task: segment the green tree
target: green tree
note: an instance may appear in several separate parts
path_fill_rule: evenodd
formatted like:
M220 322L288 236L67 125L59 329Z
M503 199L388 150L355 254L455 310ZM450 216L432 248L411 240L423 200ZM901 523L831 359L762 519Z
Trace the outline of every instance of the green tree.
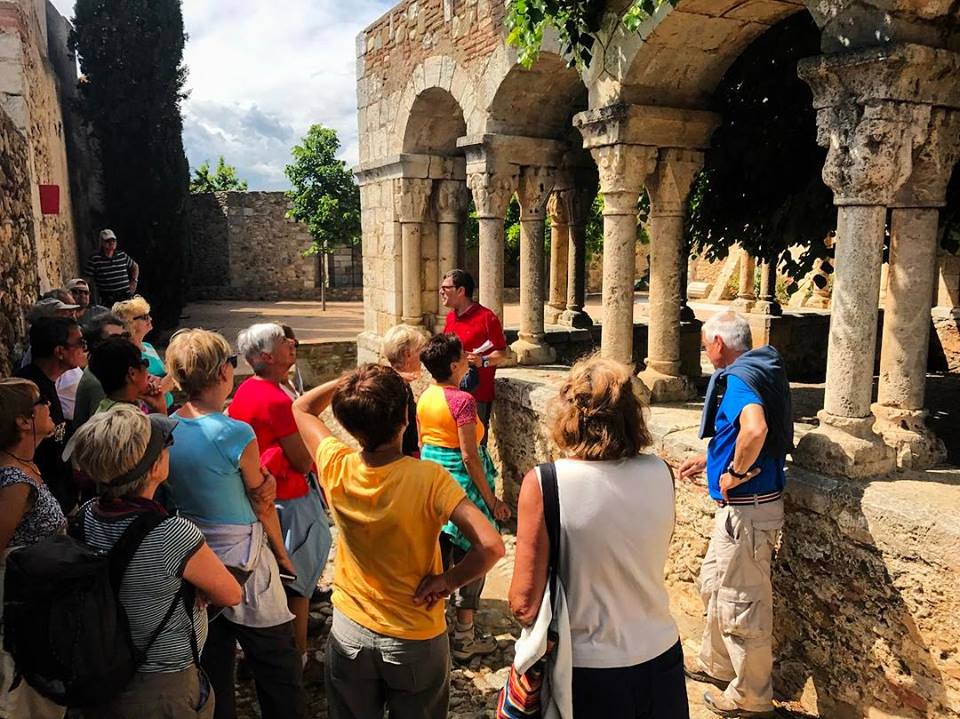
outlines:
M186 203L189 192L189 167L183 150L181 104L186 71L182 58L185 40L180 0L77 0L71 42L79 58L83 78L80 85L82 110L100 143L107 223L118 233L123 247L141 264L140 291L150 299L156 324L162 328L176 325L184 302L185 272Z
M346 244L357 244L361 239L360 200L359 188L345 162L336 158L340 143L335 131L317 124L310 127L302 142L292 149L293 161L284 170L294 189L288 193L292 206L287 216L307 224L314 242L311 252L320 255L322 272L321 289L321 304L325 311L326 257L334 247Z
M600 0L508 0L508 9L506 23L509 30L507 41L518 48L520 63L529 68L538 58L545 28L550 27L557 33L562 45L562 53L574 64L584 67L590 64L595 38L601 28L609 4ZM627 3L618 3L623 6L619 12L620 20L628 30L634 30L662 5L669 3L675 5L678 0L632 0Z
M209 161L205 161L194 170L194 175L190 183L190 192L196 194L203 193L229 191L246 191L248 187L247 182L239 179L236 168L226 163L222 154L218 160L215 170L211 171Z

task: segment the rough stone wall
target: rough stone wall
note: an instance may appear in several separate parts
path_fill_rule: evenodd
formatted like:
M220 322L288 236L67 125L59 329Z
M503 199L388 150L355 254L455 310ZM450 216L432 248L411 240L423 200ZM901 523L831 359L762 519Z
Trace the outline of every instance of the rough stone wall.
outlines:
M380 336L401 320L400 291L401 284L400 227L395 215L394 200L394 181L388 179L361 186L364 294L364 329Z
M779 696L800 701L808 711L826 719L960 717L960 527L960 492L956 478L935 473L906 475L869 483L834 480L790 466L786 506L786 525L775 567L775 688ZM491 431L491 451L502 471L505 496L515 503L519 480L533 465L556 455L542 418L563 373L557 370L500 370ZM675 599L673 610L700 622L703 610L694 582L710 535L715 507L700 484L681 482L677 488L677 522L665 578ZM650 420L657 453L675 466L691 453L703 451L704 443L696 438L699 410L653 407Z
M0 0L0 104L27 139L31 180L32 209L41 289L45 290L59 285L77 273L78 264L62 113L57 90L57 79L47 50L47 24L45 3L30 0ZM39 189L40 184L58 185L60 194L59 213L43 215L40 210Z
M312 239L305 224L287 218L289 200L283 192L221 192L192 195L188 206L190 262L190 294L193 299L317 299L320 295L317 279L319 262L315 256L303 254L312 246ZM329 294L343 294L337 291Z
M5 112L0 108L0 271L0 361L0 376L9 374L14 358L22 352L26 329L23 318L26 311L35 300L39 286L35 248L33 237L33 218L30 187L29 152L25 139Z

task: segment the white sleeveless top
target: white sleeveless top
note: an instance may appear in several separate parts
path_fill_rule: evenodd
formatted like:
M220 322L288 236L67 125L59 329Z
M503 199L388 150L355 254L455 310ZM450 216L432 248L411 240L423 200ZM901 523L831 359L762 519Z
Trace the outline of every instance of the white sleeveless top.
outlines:
M675 519L673 481L667 465L655 455L639 455L629 459L610 461L560 460L556 462L561 520L561 543L560 572L568 604L574 668L610 668L634 666L654 658L671 648L679 639L678 628L671 615L663 576Z

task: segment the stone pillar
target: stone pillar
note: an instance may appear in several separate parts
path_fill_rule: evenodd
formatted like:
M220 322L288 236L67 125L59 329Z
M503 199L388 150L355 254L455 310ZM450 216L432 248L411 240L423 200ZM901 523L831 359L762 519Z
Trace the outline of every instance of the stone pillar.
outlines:
M520 173L518 196L521 211L520 218L520 320L519 339L510 346L520 365L546 364L555 361L555 351L547 344L544 328L545 285L544 280L544 229L545 209L556 179L556 169L542 167L524 167Z
M764 262L761 264L760 293L759 298L754 304L752 310L754 313L774 316L782 316L782 309L776 298L777 262Z
M421 274L422 255L421 248L422 225L432 187L432 180L403 178L398 183L397 212L401 226L401 280L402 284L401 303L402 320L406 324L419 327L423 325Z
M602 303L604 313L601 340L601 356L633 365L633 323L635 268L635 251L637 239L637 205L645 180L656 167L657 148L639 145L615 144L591 148L599 170L601 192L604 199L604 245Z
M568 195L569 204L568 213L570 222L568 251L566 308L557 321L560 325L577 328L590 328L594 323L585 310L586 280L586 226L597 190L596 177L587 182L580 183Z
M468 186L472 193L477 212L479 236L479 265L480 269L478 301L497 315L503 321L504 243L504 218L516 184L516 175L506 171L469 173Z
M570 228L568 208L568 196L573 190L564 189L554 191L547 204L547 214L550 219L551 235L549 294L546 319L548 324L555 324L566 307L568 279L568 272L570 237Z
M930 313L936 281L938 240L939 208L945 204L946 185L960 153L960 114L937 109L933 111L928 140L914 158L913 173L899 194L891 215L890 252L877 403L872 408L877 420L875 429L896 452L898 467L918 469L929 467L945 459L946 450L943 442L926 427L924 403L931 318Z
M692 322L696 320L695 314L692 308L688 304L688 288L690 269L690 264L689 257L681 274L680 294L681 298L680 317L680 322Z
M910 103L883 100L859 101L852 93L839 92L837 83L850 82L870 72L870 68L833 59L820 58L801 64L801 76L812 86L818 111L818 142L829 149L823 170L823 180L833 191L838 210L836 258L828 351L824 409L818 413L820 426L803 437L794 452L794 460L825 473L853 477L884 475L895 467L893 453L873 431L874 418L870 411L875 354L881 265L887 207L911 173L913 148L921 143L928 127L930 108Z
M731 304L732 309L743 314L751 312L756 301L755 284L756 260L746 249L741 248L740 252L738 292L736 299Z
M451 270L461 266L462 260L459 254L459 232L468 206L469 196L465 182L456 180L444 180L438 182L435 197L437 213L439 239L438 272L440 278Z
M648 352L645 369L640 373L640 379L651 390L651 402L682 401L691 398L695 392L687 377L680 373L680 332L681 282L687 266L686 259L683 255L683 230L684 208L690 187L703 162L703 153L697 150L679 149L666 149L660 151L656 169L647 184L650 201L650 270Z

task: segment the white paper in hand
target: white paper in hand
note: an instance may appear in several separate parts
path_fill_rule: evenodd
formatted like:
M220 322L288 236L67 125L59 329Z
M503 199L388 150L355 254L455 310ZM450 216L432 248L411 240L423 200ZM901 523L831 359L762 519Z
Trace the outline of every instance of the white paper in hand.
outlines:
M488 339L478 347L470 352L473 354L483 354L493 349L493 343Z

